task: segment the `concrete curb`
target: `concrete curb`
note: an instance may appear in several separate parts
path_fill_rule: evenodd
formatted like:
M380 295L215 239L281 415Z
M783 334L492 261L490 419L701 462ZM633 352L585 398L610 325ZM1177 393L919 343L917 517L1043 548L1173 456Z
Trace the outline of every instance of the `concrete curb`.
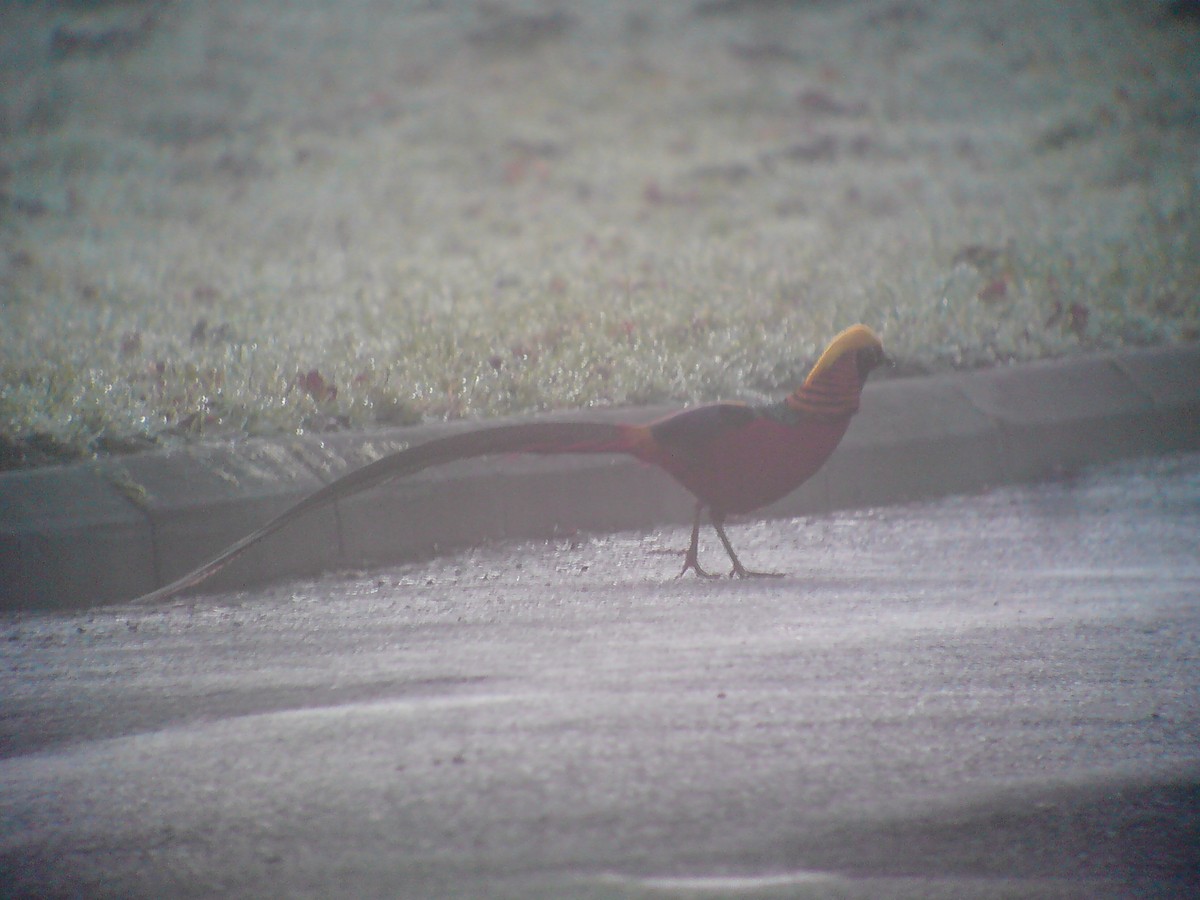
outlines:
M859 414L839 449L816 477L764 512L764 516L794 516L978 490L989 485L1033 480L1096 462L1200 447L1200 345L1186 345L869 384ZM67 608L131 599L187 571L322 484L374 458L445 433L479 427L477 423L454 423L369 434L344 434L278 441L250 441L0 475L0 609ZM358 495L292 524L204 585L214 591L338 567L389 563L491 539L529 539L583 530L607 531L689 521L691 496L657 470L617 457L508 457L456 463ZM557 418L651 420L669 409L588 412Z

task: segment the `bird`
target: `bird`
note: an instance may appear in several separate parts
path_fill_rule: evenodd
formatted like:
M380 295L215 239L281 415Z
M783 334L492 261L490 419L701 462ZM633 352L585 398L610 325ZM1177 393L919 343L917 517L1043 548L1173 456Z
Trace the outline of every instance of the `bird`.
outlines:
M870 373L887 360L880 337L866 325L856 324L834 336L802 383L781 401L759 405L736 402L718 402L684 409L647 424L599 422L529 422L485 427L408 447L367 464L323 486L191 572L132 601L136 604L159 603L201 583L271 534L309 512L397 477L410 475L430 467L476 457L509 454L626 454L663 470L696 497L691 536L680 577L691 571L704 578L718 577L701 566L698 556L700 526L705 512L732 563L731 577L767 577L779 574L748 569L738 557L723 526L727 517L752 512L785 496L815 474L835 450L859 408L861 392Z

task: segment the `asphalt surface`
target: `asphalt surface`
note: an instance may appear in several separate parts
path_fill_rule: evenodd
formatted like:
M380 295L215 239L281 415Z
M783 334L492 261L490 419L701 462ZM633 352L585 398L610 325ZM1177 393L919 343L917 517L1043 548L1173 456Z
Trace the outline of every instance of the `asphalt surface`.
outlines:
M5 613L0 651L0 890L5 896L584 897L1186 897L1200 893L1200 454L1127 462L1030 487L996 489L975 496L731 527L731 536L747 564L788 574L752 581L676 579L683 529L488 547L420 564L191 599L156 609L115 606L74 613ZM701 552L715 568L724 556L710 533Z

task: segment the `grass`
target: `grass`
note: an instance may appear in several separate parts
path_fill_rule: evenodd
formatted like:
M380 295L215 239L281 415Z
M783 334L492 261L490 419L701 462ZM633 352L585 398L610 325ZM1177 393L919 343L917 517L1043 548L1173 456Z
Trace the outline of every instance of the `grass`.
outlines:
M490 6L486 28L466 13L431 7L383 18L369 5L220 8L221 26L206 30L202 12L165 13L150 41L118 55L81 54L6 73L7 125L0 159L0 467L40 465L196 440L396 425L577 407L773 397L795 385L831 334L857 320L877 328L905 374L985 366L1104 348L1148 345L1200 337L1200 207L1195 30L1115 3L1061 5L998 4L983 23L952 3L879 25L877 4L822 5L736 17L698 16L683 2L652 15L622 8L549 23ZM1022 56L996 30L1021 35ZM18 97L40 98L22 119Z

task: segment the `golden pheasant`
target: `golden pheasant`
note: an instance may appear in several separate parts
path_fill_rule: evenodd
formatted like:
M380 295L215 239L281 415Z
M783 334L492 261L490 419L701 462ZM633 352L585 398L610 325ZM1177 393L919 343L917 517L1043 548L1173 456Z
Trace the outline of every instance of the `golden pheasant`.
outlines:
M802 384L782 401L758 407L740 403L718 403L687 409L646 425L576 422L537 422L487 427L414 446L374 461L324 486L187 575L134 601L145 604L165 599L205 580L259 541L305 513L398 476L408 475L432 466L480 456L516 453L624 453L664 469L697 498L692 532L681 575L690 570L710 578L697 559L701 516L705 510L733 565L731 576L763 575L744 568L723 529L726 515L750 512L783 497L813 475L837 447L859 405L861 391L869 373L885 359L880 339L864 324L847 328L832 340Z

